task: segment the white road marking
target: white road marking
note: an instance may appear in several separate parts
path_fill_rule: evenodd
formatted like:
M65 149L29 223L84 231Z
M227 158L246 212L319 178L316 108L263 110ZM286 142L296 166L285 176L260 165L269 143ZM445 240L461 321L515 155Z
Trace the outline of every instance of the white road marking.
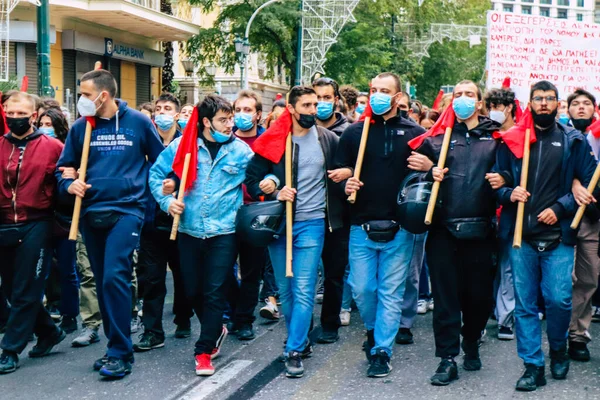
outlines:
M206 398L214 392L224 386L240 372L254 362L250 360L234 360L225 366L219 369L213 376L206 378L203 382L196 386L189 392L183 396L180 400L201 400Z

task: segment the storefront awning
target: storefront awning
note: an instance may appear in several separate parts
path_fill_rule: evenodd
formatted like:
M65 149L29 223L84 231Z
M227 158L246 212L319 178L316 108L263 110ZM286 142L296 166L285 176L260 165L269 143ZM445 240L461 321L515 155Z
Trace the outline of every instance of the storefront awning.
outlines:
M153 9L125 0L50 0L51 10L52 15L68 18L75 18L88 21L146 37L159 41L184 41L199 32L199 26Z

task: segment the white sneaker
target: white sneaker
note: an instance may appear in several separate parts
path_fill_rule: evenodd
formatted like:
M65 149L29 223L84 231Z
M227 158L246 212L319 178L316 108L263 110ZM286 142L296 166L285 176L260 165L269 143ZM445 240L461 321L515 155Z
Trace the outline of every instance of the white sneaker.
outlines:
M278 320L280 317L279 311L277 306L269 301L267 298L265 301L266 305L260 309L259 313L261 317L262 317L269 320Z
M91 328L84 327L81 331L80 335L73 339L72 344L73 347L85 347L91 344L99 341L98 328L93 329Z
M426 314L426 313L428 309L428 304L427 300L421 299L419 299L417 305L417 314Z
M141 326L141 323L138 317L136 316L131 318L130 328L131 334L135 334L136 333L140 330Z
M351 317L350 310L346 310L342 309L339 316L340 317L340 321L342 326L349 326Z
M433 298L429 300L428 303L427 307L429 311L433 311L434 309L434 302Z

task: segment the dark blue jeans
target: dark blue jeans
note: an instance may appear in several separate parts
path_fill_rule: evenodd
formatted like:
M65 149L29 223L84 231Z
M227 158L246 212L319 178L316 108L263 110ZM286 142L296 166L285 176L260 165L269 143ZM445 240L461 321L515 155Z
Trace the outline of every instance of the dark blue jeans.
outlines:
M79 313L79 281L77 273L76 258L76 253L75 251L76 243L65 238L53 239L52 244L51 256L47 259L48 265L48 272L52 263L52 255L57 261L55 266L58 270L60 286L60 303L59 310L63 316L76 317Z
M104 332L108 339L107 352L108 357L126 358L132 353L132 344L130 331L132 298L131 285L133 262L133 252L138 247L143 220L133 215L121 215L120 219L109 229L93 229L83 217L82 219L81 228L89 259L95 277L97 289L97 295L103 322Z
M539 307L538 300L540 291L546 306L547 329L548 342L552 350L558 350L566 347L572 307L572 274L574 262L574 248L561 243L556 249L539 252L525 241L520 249L511 248L510 259L513 270L516 303L515 310L515 320L518 356L526 363L540 366L544 366L544 354L542 350L542 324L538 316Z

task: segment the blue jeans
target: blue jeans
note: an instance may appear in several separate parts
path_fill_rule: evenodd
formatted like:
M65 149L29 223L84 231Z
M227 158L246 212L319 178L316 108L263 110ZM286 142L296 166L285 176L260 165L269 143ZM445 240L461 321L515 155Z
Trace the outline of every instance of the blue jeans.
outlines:
M387 243L378 243L369 239L366 232L359 226L355 225L351 227L349 249L350 275L348 281L352 289L354 298L367 330L374 330L375 346L371 351L374 355L380 348L391 356L394 339L399 328L401 317L401 311L407 276L413 254L415 235L403 230L399 231L393 240Z
M348 279L350 271L350 267L351 266L347 265L344 276L344 284L343 291L342 304L341 309L347 311L351 309L352 299L352 291L350 286L348 283Z
M540 366L544 366L544 354L541 347L542 331L542 325L538 315L538 297L540 290L546 306L547 328L547 335L551 350L558 350L566 347L572 307L572 275L574 260L574 248L561 243L558 247L550 251L540 252L524 241L520 249L511 248L510 259L513 270L516 303L515 310L515 321L518 355L525 363Z
M318 268L324 243L325 229L325 219L320 219L306 221L294 222L293 231L293 278L286 278L285 274L286 260L286 237L283 235L269 246L269 250L276 280L279 289L282 312L285 318L288 338L285 350L286 354L292 351L302 352L306 346L313 312L316 286L318 275Z

